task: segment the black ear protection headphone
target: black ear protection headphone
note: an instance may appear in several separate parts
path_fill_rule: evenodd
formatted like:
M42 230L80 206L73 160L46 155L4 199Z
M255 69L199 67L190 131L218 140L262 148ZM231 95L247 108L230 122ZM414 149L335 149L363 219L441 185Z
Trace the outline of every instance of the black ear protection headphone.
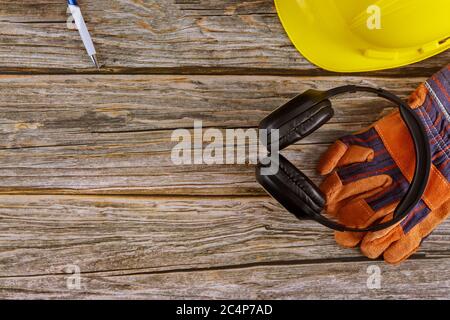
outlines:
M404 101L395 95L385 90L370 87L349 85L336 88L327 91L309 90L299 95L273 112L260 123L260 129L265 129L268 136L266 141L270 141L270 130L279 130L279 151L314 132L333 117L334 113L329 99L337 95L345 93L366 92L375 94L394 103L399 107L401 115L408 128L413 139L415 149L416 163L414 176L407 192L396 208L392 220L366 228L354 228L345 226L327 218L322 214L326 201L323 193L307 176L280 154L277 173L273 175L263 175L261 169L272 164L258 164L256 171L257 180L271 196L299 219L314 220L325 226L338 231L345 231L360 232L375 231L387 228L399 222L414 208L421 198L428 181L431 165L431 153L426 131L418 116Z

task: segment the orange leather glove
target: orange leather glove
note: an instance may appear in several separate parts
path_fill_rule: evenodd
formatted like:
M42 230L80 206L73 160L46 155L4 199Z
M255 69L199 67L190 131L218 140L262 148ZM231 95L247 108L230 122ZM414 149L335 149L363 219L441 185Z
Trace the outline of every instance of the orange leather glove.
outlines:
M330 174L320 186L327 199L327 213L335 217L342 223L351 227L367 227L373 224L392 219L393 211L406 192L413 177L415 164L414 147L411 136L398 111L382 119L366 130L342 138L333 144L321 159L318 170L321 175ZM338 243L346 247L354 247L360 244L361 250L368 258L376 258L382 255L387 262L395 264L405 260L418 249L423 239L431 233L450 214L450 117L449 88L450 70L449 65L415 90L410 99L410 105L417 113L426 127L432 152L432 166L430 179L422 199L412 212L400 223L390 228L375 232L364 233L336 232L335 237Z

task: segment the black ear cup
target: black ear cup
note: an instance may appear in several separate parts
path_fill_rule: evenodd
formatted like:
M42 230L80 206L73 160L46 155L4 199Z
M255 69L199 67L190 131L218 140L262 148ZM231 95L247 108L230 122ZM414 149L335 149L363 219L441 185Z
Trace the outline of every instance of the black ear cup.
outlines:
M325 92L314 90L308 90L289 101L277 109L260 122L260 129L266 129L268 137L267 141L268 147L271 142L270 136L271 130L275 129L279 130L279 149L281 150L314 132L333 117L334 113L330 100L325 97Z
M318 129L327 122L334 116L334 111L331 106L331 102L329 100L325 100L308 109L294 118L287 122L279 128L280 132L279 147L281 150L292 144L293 144L309 135Z
M277 174L273 175L262 175L261 170L264 166L260 164L257 166L256 175L258 182L263 186L265 190L289 211L301 219L307 219L321 213L325 205L325 197L322 192L318 189L312 181L285 158L279 154L279 169Z

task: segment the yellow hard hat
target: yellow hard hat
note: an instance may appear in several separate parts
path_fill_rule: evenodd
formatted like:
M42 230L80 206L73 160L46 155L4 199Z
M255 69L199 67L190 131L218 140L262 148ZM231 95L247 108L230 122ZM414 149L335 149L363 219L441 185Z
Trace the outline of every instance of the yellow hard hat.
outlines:
M450 47L450 0L286 0L275 0L277 11L284 27L289 37L301 54L311 62L324 69L339 72L357 72L379 70L397 67L417 62L442 52Z

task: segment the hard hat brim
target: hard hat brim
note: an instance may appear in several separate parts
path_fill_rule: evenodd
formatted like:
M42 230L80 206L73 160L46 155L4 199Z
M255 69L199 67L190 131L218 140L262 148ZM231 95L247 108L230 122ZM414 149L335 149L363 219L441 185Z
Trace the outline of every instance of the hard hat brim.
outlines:
M344 22L339 20L339 16L331 16L320 21L307 10L302 10L300 6L303 1L274 0L279 18L289 38L299 52L310 62L326 70L336 72L365 72L395 68L418 62L447 50L450 46L450 40L439 46L400 48L387 48L379 47L348 31ZM332 15L332 10L328 13ZM332 25L328 22L333 21Z

